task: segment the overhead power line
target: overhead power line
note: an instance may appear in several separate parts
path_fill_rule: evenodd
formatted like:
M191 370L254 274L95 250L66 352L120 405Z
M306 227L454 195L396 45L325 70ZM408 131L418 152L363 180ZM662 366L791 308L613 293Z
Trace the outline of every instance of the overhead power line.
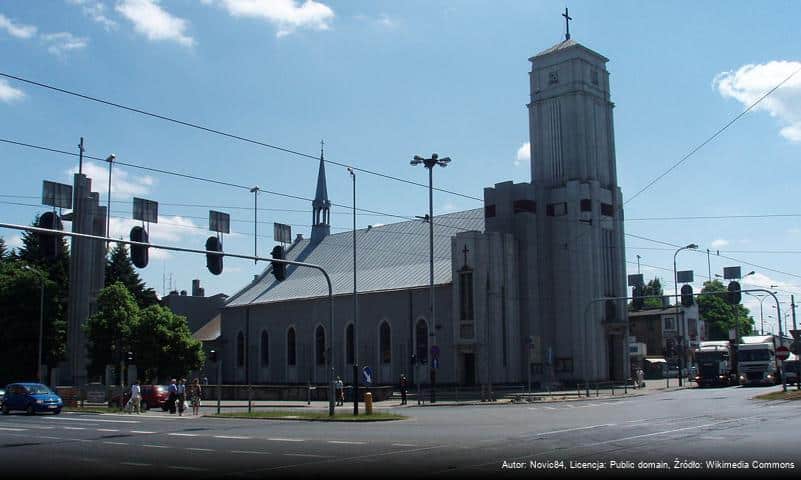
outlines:
M2 72L0 72L1 76L21 82L109 106L191 128L268 148L309 159L319 160L318 156L304 153L287 148L201 125L193 122L181 120L161 114L151 112L73 91ZM324 160L326 163L352 169L356 171L429 189L427 185L398 177L330 160ZM440 188L433 188L437 191L479 201L484 199Z
M656 177L624 202L624 205L628 204L676 168L682 164L697 152L716 138L741 118L788 81L799 72L801 67L793 72L783 80L764 94L750 105L743 111L719 129L712 135L685 155L678 161L665 171Z

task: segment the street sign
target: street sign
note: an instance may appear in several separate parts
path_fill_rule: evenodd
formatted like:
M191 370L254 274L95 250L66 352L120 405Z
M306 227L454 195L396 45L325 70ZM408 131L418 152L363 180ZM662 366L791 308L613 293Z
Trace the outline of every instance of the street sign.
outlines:
M437 358L438 358L440 351L440 349L438 345L433 345L430 350L431 352L432 357Z
M642 274L632 274L628 275L628 286L642 286L644 283Z
M680 283L692 283L694 278L692 270L689 270L685 271L678 271L677 274L677 282Z
M439 367L439 361L438 357L434 357L432 361L432 368L434 369L438 369Z
M735 267L724 267L724 280L733 280L742 278L741 275L741 269L740 265Z
M72 209L72 185L58 183L44 180L43 182L42 195L42 204L52 206L56 208L63 208Z
M274 223L274 241L281 243L287 244L291 243L291 226L286 224Z
M801 340L796 340L791 344L790 349L793 353L797 355L801 355Z
M781 346L776 349L776 358L781 361L782 361L786 360L789 356L790 353L788 347L784 346Z
M211 210L209 212L209 230L221 233L228 234L230 233L230 218L229 214L222 212Z
M372 379L373 373L370 367L369 366L365 366L362 370L362 375L364 383L368 385L372 384Z
M133 219L149 223L158 223L158 203L154 201L135 197L133 199Z

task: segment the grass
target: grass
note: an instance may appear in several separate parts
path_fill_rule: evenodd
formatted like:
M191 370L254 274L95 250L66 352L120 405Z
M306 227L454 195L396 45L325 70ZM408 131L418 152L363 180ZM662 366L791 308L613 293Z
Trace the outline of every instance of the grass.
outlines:
M792 388L788 385L788 391L786 392L781 391L773 392L766 394L759 395L754 397L755 399L764 400L801 400L801 391L796 390L794 385Z
M352 413L344 413L336 414L332 417L326 412L290 411L255 411L250 413L246 412L228 412L217 415L205 415L206 417L229 418L266 419L295 420L318 421L347 422L364 422L387 421L402 420L408 418L402 415L380 412L374 412L369 415L362 412L357 416L352 415Z

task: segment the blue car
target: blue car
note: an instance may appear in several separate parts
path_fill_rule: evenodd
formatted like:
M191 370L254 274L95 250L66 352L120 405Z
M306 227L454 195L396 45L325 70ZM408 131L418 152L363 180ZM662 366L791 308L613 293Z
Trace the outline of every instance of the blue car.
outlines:
M2 406L2 410L3 414L7 414L13 410L19 410L24 411L29 415L33 415L37 412L51 412L55 414L59 414L63 406L63 402L60 397L46 386L38 383L16 383L6 386L5 397Z

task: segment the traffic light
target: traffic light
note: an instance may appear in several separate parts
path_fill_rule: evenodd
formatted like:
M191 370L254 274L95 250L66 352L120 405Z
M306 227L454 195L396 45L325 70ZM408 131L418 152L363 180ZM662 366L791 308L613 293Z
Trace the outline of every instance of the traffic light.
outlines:
M727 302L731 305L738 305L741 301L741 287L739 283L735 281L729 282L728 289Z
M692 306L694 302L693 295L693 288L689 285L684 285L681 289L681 302L682 306L687 307Z
M214 363L218 362L217 361L217 351L213 349L209 351L209 360Z
M127 362L130 364L134 362L135 358L134 353L130 351L128 351L127 354Z
M271 262L272 267L272 271L275 277L279 281L283 281L286 277L286 264L279 262ZM272 250L271 254L273 259L278 259L283 260L285 255L284 248L280 245L276 245Z
M417 361L416 354L414 353L412 353L410 359L410 364L412 365L416 365Z
M141 269L146 267L149 261L148 246L137 245L131 244L131 255L132 263L137 267ZM146 230L140 226L134 226L130 233L130 240L134 242L147 243L149 240L149 236Z
M207 267L210 272L215 275L219 275L223 270L223 256L218 254L207 253ZM222 244L219 238L215 236L212 236L207 239L205 246L207 251L218 252L222 252Z
M60 247L62 236L57 234L43 233L38 233L37 235L39 242L41 255L44 259L51 260L56 259L60 254ZM59 217L56 213L49 211L41 215L39 221L39 227L52 230L63 230L63 225Z
M641 286L634 286L632 290L632 305L634 310L641 310L644 305L644 300L642 296L643 294L643 290Z
M615 322L617 315L615 301L610 299L605 301L605 316L607 322Z

